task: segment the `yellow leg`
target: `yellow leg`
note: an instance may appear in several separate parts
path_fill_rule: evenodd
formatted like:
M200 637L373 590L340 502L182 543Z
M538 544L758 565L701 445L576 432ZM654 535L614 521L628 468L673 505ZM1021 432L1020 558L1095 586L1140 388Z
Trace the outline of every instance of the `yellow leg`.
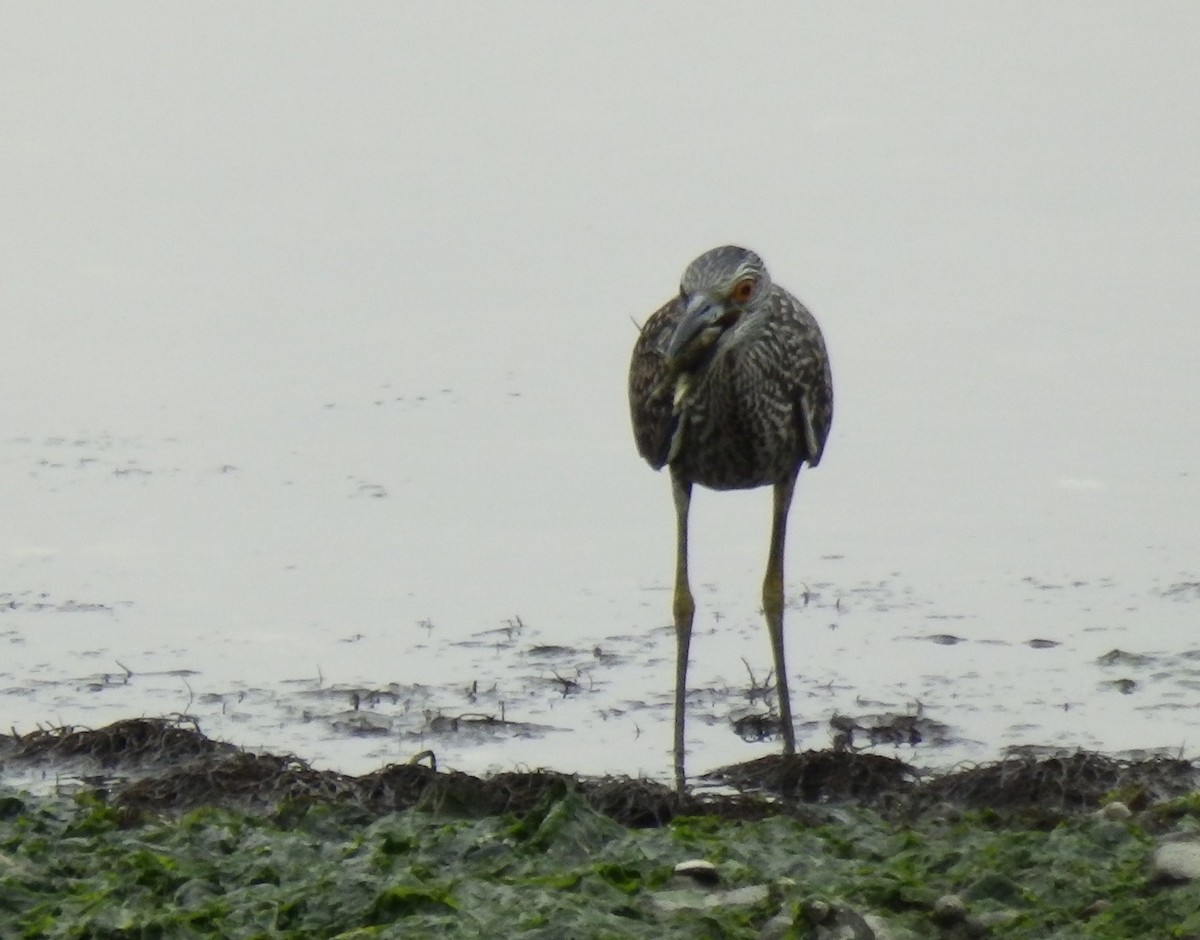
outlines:
M677 559L673 606L677 645L676 676L674 712L674 773L677 793L684 794L686 781L685 764L685 737L686 682L690 642L695 606L688 579L688 518L692 484L671 473L677 521Z
M775 485L772 536L763 589L763 606L774 659L777 692L785 754L794 754L796 746L786 666L783 627L784 592L783 573L787 518L794 491L797 473L793 473L790 478Z

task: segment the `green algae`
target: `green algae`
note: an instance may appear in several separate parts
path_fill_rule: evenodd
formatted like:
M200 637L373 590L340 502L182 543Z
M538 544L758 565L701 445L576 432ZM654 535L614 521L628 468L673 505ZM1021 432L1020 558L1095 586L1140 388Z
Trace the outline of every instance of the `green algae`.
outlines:
M0 938L232 938L397 937L754 938L782 910L794 922L786 936L807 937L814 902L844 905L882 918L897 937L961 936L933 913L938 898L956 893L974 918L993 914L986 936L1077 938L1181 937L1200 932L1200 885L1160 886L1148 882L1147 860L1155 839L1145 827L1164 817L1186 829L1196 824L1198 804L1189 797L1125 822L1080 815L1046 828L1025 828L983 812L900 824L865 809L841 809L816 826L784 816L739 823L690 816L658 829L627 829L592 809L567 788L523 816L456 816L411 810L375 818L351 807L292 805L269 817L211 808L135 824L93 796L69 800L0 793ZM672 876L676 862L702 857L719 867L722 890L768 886L745 903L665 905L656 900L681 894Z

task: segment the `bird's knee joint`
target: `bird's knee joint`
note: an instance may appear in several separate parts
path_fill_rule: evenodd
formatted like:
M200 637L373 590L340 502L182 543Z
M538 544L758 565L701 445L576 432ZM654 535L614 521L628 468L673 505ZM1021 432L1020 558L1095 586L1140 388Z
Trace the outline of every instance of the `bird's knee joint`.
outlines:
M690 626L695 610L695 605L694 600L690 592L678 591L674 595L673 612L677 623L684 623Z
M769 582L764 585L762 598L764 612L770 617L775 617L782 613L784 605L784 594L781 586Z

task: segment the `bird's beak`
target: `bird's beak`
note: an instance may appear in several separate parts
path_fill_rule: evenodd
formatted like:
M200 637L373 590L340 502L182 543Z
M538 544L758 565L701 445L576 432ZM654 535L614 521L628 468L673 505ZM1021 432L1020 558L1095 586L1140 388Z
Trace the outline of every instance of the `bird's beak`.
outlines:
M683 358L692 359L708 351L723 332L738 319L737 311L731 310L723 303L707 296L697 296L690 301L683 319L678 325L667 347L667 361L675 362Z

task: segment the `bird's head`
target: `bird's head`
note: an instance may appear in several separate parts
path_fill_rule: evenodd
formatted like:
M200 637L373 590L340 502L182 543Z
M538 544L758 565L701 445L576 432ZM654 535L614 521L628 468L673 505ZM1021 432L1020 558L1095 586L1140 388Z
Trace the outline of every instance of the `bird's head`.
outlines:
M674 372L689 371L704 360L724 335L744 318L757 312L770 290L770 277L761 258L750 250L733 246L723 246L704 253L689 264L681 279L680 300L685 312L669 342L666 353Z

